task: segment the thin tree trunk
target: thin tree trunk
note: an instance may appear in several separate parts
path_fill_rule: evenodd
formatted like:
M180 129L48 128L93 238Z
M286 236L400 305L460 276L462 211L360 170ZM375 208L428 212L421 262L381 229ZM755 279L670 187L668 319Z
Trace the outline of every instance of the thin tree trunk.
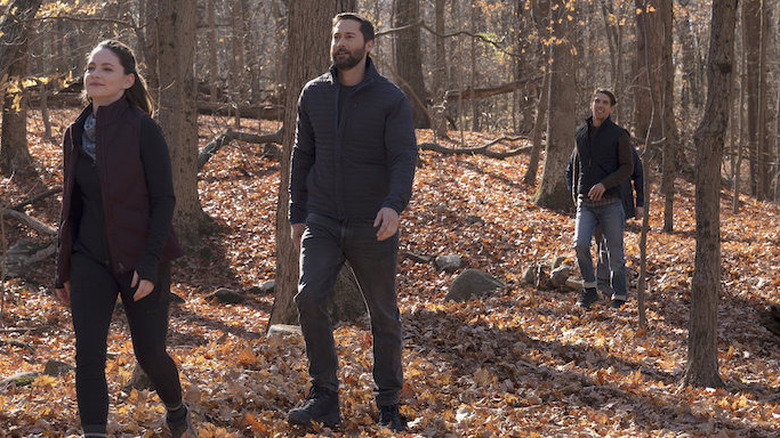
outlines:
M246 37L243 31L243 17L242 2L239 0L232 0L232 32L231 39L232 43L231 84L230 89L231 101L234 111L234 129L241 130L241 119L240 106L246 93L245 84L245 80L243 72L245 67L244 46L244 38Z
M536 118L532 140L532 148L529 160L529 164L523 180L525 184L533 186L536 182L541 149L542 149L542 135L547 123L546 118L548 110L549 98L550 74L545 72L537 106L537 111Z
M761 49L760 45L761 33L761 0L747 0L742 3L742 47L745 52L747 61L743 84L746 89L746 100L747 104L746 115L746 124L747 144L750 167L750 182L749 187L750 193L754 196L758 195L758 172L760 156L759 145L760 128L759 123L760 93L760 67Z
M708 93L704 116L694 135L697 152L697 165L695 194L696 236L695 265L691 288L691 312L689 324L688 351L684 383L693 386L722 387L723 382L719 375L717 345L718 319L717 311L721 288L720 209L720 172L732 85L734 67L734 41L736 18L737 0L713 0L709 55L707 65Z
M209 78L210 93L209 100L212 104L217 102L217 98L219 78L219 66L217 53L217 47L218 41L215 14L216 16L215 5L215 0L208 0L207 9L208 30L207 35L209 46Z
M439 36L445 33L445 16L446 0L435 0L435 29L438 35L434 35L435 41L435 58L433 75L434 107L432 111L436 137L445 139L449 138L446 116L446 101L444 96L446 89L446 58L445 39Z

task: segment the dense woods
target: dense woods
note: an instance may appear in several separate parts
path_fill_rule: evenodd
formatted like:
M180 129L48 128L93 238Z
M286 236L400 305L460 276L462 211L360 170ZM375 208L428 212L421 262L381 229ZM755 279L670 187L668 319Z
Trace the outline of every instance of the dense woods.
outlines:
M156 103L156 115L170 147L177 201L174 225L189 255L174 267L174 292L187 300L173 312L173 349L188 379L186 390L206 427L200 436L284 436L291 433L281 415L305 390L303 343L293 334L265 338L274 324L296 324L297 253L290 241L287 186L298 96L304 83L327 70L331 19L338 11L359 11L375 23L377 39L372 56L379 70L408 93L421 151L414 199L402 221L400 301L408 326L404 360L410 361L403 398L413 433L422 436L716 436L777 436L780 407L777 397L780 331L780 125L780 0L510 0L327 0L152 0L55 2L36 0L0 0L0 101L2 105L0 156L0 339L0 378L41 368L48 356L72 363L68 315L50 296L61 174L60 137L80 108L85 55L101 39L117 38L133 47ZM525 266L561 256L572 259L573 206L564 175L577 127L587 116L595 87L614 89L618 104L612 118L629 131L644 161L648 219L628 228L627 247L634 303L619 317L573 314L571 294L536 290L520 280ZM39 376L28 389L0 382L0 436L64 436L75 431L72 375L59 382ZM502 292L459 304L439 302L456 273L437 270L431 260L446 253L462 253L468 267L483 269L503 281ZM370 344L360 308L337 332L343 364L356 360L343 378L364 383L370 368ZM112 425L117 436L136 436L157 426L142 407L155 405L142 388L111 402L128 406ZM352 437L368 430L368 393L346 393L352 418L343 431ZM209 297L217 288L256 290L241 306L215 306ZM127 345L117 342L109 371L126 381L134 365ZM337 309L355 305L354 280L344 271L337 287ZM633 354L624 353L609 334L616 330ZM636 307L637 290L648 300L648 310ZM210 385L208 360L221 368ZM548 377L554 382L547 392L534 392ZM58 400L47 410L46 391ZM445 360L452 369L436 367L435 360ZM660 426L667 415L674 427Z

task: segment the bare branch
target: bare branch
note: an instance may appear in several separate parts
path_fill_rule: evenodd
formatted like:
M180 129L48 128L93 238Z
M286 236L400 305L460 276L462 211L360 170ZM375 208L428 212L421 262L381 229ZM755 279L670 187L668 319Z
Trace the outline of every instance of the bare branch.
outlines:
M512 142L523 139L528 140L527 138L522 136L512 137L502 136L491 141L479 147L459 148L449 148L433 142L420 143L417 147L423 150L428 150L438 152L446 155L467 154L478 154L497 159L503 159L521 154L532 150L533 146L525 146L502 152L497 152L489 150L490 147L502 142L507 141Z
M37 219L15 210L6 208L2 208L0 216L7 216L12 217L40 233L45 235L56 236L57 234L57 229L53 228Z
M271 143L282 144L282 129L274 133L263 135L252 134L247 132L235 131L230 130L218 136L204 147L200 151L198 155L198 170L202 169L212 156L214 156L223 146L227 145L234 140L238 140L256 144Z
M469 37L486 43L494 47L497 51L513 57L519 57L520 55L509 51L500 46L500 42L491 40L483 35L473 33L468 31L462 30L444 34L437 32L426 24L422 19L420 21L399 27L385 30L380 32L376 32L376 36L380 36L395 33L412 28L417 27L424 29L434 35L441 38L449 38L464 35L469 36Z

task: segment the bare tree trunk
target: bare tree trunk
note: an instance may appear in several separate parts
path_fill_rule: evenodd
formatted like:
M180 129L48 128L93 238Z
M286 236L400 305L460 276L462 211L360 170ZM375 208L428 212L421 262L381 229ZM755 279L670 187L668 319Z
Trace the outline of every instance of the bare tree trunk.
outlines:
M0 90L4 89L6 80L19 81L25 73L26 67L26 49L28 42L28 27L26 23L34 17L41 5L41 0L15 0L8 7L0 22ZM26 123L27 115L22 102L23 93L0 93L0 99L2 99L2 140L0 144L0 171L6 176L19 171L23 172L34 171L32 160L28 150L26 137L27 131ZM23 88L20 82L17 88Z
M672 6L670 2L654 0L636 0L637 13L637 69L639 82L635 98L635 113L636 135L648 140L646 147L660 141L659 151L648 149L649 161L662 160L662 192L665 198L663 231L673 232L673 202L675 190L674 183L678 158L676 151L677 141L676 126L674 116L673 95L674 69L672 61Z
M746 65L746 70L743 74L743 86L746 90L746 101L747 105L746 118L747 147L750 166L750 181L749 188L751 195L758 196L758 172L760 157L759 145L760 129L759 123L760 101L760 67L761 49L760 45L761 33L761 0L747 0L742 2L742 45L747 60Z
M768 8L767 4L769 0L760 0L760 29L758 71L758 112L757 112L759 132L757 134L757 170L756 181L757 186L756 195L759 200L765 200L769 199L769 190L770 186L768 172L769 164L771 161L771 155L768 147L769 141L768 136L769 132L767 122L768 100L767 75L767 44L770 39L768 21Z
M14 61L7 70L8 80L13 86L14 92L6 91L2 101L2 135L0 141L0 172L6 176L10 176L15 173L35 173L32 158L29 152L27 138L27 125L26 92L22 80L27 73L28 59L27 42L17 47Z
M288 49L286 95L283 149L280 165L280 184L278 197L276 223L276 276L275 297L269 325L280 324L296 324L298 320L298 311L293 299L297 291L299 254L292 243L288 216L289 208L289 196L290 160L295 137L295 131L297 112L297 101L305 82L323 73L329 64L329 46L332 16L336 6L336 0L312 2L305 0L290 0L288 8Z
M207 9L208 33L207 31L209 46L209 78L210 93L209 100L212 104L217 102L217 98L219 78L219 66L217 52L217 46L218 42L215 16L216 14L215 7L215 0L208 0Z
M446 58L445 39L439 36L445 33L445 16L446 0L435 0L435 28L437 35L434 36L435 40L435 58L433 76L434 107L432 111L435 133L438 138L449 139L446 115L446 101L445 97L446 85L446 73L447 67Z
M240 107L246 94L245 85L245 80L243 72L245 67L244 44L245 35L243 29L243 17L244 13L241 0L232 0L231 4L232 18L232 30L231 39L232 45L231 70L230 93L232 106L234 110L234 129L241 130L241 120Z
M473 37L470 41L470 81L469 85L472 90L477 88L478 77L477 64L477 42ZM472 125L470 130L477 132L481 130L480 115L477 105L478 101L476 97L472 97L469 101ZM478 32L477 25L479 18L479 6L476 0L471 0L471 26L470 30L472 34L476 34Z
M555 90L555 97L549 92L549 112L547 120L547 139L545 159L541 181L533 200L537 205L555 210L564 210L572 208L572 202L565 178L565 170L574 142L574 134L576 127L576 99L577 93L575 77L577 61L573 53L573 25L565 16L577 13L569 9L572 5L565 0L553 0L549 2L551 9L550 16L553 23L553 34L558 42L552 46L552 60L550 78L550 90Z
M532 148L529 160L528 168L523 179L524 183L532 186L535 185L542 144L542 132L546 127L547 123L546 118L548 110L549 99L550 75L547 71L543 77L543 81L537 106L536 119L532 139Z
M168 144L171 157L173 183L177 199L173 225L179 237L185 245L191 247L199 245L199 235L206 222L206 216L201 207L198 194L197 179L198 135L196 93L193 67L195 56L196 26L196 4L192 2L181 2L173 0L160 0L158 17L160 98L158 120Z
M158 40L158 29L159 25L158 21L160 8L159 7L160 0L142 0L144 7L140 9L141 15L138 20L144 23L142 34L143 38L139 37L139 43L143 44L142 50L146 61L147 69L145 73L145 78L147 82L148 88L154 102L160 102L161 98L160 93L160 69L159 61L160 43ZM169 29L164 29L165 32L169 32ZM170 36L164 36L164 38L170 38Z
M399 76L398 81L399 85L409 97L412 107L415 127L425 129L431 127L427 109L418 102L426 103L427 99L424 83L422 69L420 38L420 29L417 25L397 33L397 41L395 49L396 70ZM420 20L419 6L419 0L398 0L396 8L395 27L401 27L416 23Z
M6 8L6 12L0 20L0 85L4 82L4 78L11 64L16 58L19 49L27 40L27 33L28 29L25 23L29 22L37 13L41 5L42 0L15 0Z
M721 387L723 383L718 370L717 338L718 324L717 311L720 293L721 267L720 232L720 172L732 85L734 67L734 41L736 18L737 0L713 0L708 65L708 95L704 116L694 135L697 152L696 194L696 247L695 266L691 288L691 312L689 325L688 352L684 383L692 386Z

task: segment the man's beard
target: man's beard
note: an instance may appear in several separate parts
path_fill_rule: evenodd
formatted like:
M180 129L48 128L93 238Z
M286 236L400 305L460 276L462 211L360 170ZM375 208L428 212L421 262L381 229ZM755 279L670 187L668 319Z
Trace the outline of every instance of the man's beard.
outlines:
M342 70L348 70L358 65L364 56L365 52L364 48L360 48L355 50L355 52L350 52L347 50L341 50L331 55L333 64L337 69ZM337 57L342 54L349 54L346 58L339 58Z

